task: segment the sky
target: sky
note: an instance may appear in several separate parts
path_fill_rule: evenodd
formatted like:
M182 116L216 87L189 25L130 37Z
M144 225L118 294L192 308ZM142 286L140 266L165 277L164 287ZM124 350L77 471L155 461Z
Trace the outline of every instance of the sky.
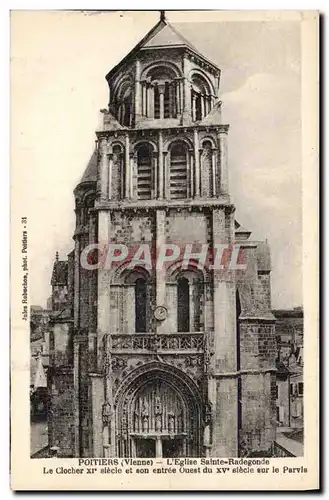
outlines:
M94 147L95 133L101 122L100 109L108 107L108 91L105 76L158 21L159 12L111 12L15 11L11 19L11 104L12 108L11 131L13 172L11 182L21 200L19 213L12 213L12 217L28 217L28 243L30 304L45 306L51 292L50 281L56 250L63 260L73 248L73 235L75 219L73 190L81 177ZM300 25L296 20L254 21L224 21L221 12L169 12L166 17L197 49L221 68L220 98L223 103L223 122L230 124L229 141L229 176L231 197L236 206L236 219L253 233L253 240L268 239L272 253L272 308L288 308L302 305L302 177L301 154L301 76Z

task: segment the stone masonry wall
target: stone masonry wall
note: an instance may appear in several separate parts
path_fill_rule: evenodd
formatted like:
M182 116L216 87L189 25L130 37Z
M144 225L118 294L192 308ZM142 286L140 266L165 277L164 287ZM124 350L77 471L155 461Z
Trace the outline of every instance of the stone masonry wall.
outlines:
M269 453L274 440L275 432L275 370L276 342L273 325L260 322L241 321L240 329L241 386L242 413L241 417L242 425L240 436L240 446L242 454L250 454L262 452Z
M51 392L50 415L51 424L49 427L50 432L49 439L49 443L50 447L55 446L59 448L58 456L63 457L72 457L74 453L74 409L73 368L56 368L56 376L52 378Z

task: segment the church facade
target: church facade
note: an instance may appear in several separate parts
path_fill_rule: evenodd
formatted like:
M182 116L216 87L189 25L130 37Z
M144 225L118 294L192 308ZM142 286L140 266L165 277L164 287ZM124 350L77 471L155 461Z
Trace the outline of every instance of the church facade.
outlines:
M109 88L109 106L103 113L103 128L97 132L96 146L81 180L74 192L76 207L75 246L67 261L55 260L52 281L54 302L58 306L52 316L49 380L49 443L61 456L92 457L235 457L255 454L269 456L275 439L276 413L276 353L275 320L271 312L270 276L270 252L266 242L253 241L250 232L242 227L235 218L235 208L229 194L227 144L229 125L222 122L219 95L221 70L197 50L161 14L161 19L136 47L106 76ZM225 259L216 261L215 252L225 248L237 265L223 266ZM159 266L156 259L163 250L165 266ZM112 266L105 265L104 253L112 257ZM146 263L145 254L152 257Z

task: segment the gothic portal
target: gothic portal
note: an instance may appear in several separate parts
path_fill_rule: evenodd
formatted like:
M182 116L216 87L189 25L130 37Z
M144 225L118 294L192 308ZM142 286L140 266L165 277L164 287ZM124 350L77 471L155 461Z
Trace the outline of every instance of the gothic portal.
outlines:
M74 192L76 217L75 246L67 261L55 261L52 281L53 293L64 298L52 317L53 329L49 376L51 418L49 424L49 444L58 448L60 456L91 456L152 457L269 455L275 436L276 345L270 295L270 255L267 243L252 240L250 232L237 222L228 184L227 141L229 126L221 120L220 69L185 39L163 16L144 38L106 77L109 88L109 106L103 113L103 129L96 132L97 144L81 180ZM214 252L224 246L237 265L226 268ZM156 265L158 254L166 245L172 252L163 267ZM106 266L103 251L109 244L116 245L110 266ZM207 258L199 265L205 246ZM88 253L89 244L99 252ZM187 264L183 256L186 251L190 254Z
M154 457L200 456L201 408L202 401L197 386L179 370L168 367L165 363L154 362L141 367L132 377L128 377L117 394L115 402L116 413L115 418L116 426L117 450L119 456Z

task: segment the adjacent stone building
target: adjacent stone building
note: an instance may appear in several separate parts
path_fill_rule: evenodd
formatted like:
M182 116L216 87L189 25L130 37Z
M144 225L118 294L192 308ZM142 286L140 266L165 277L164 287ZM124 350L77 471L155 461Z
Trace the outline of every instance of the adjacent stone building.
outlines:
M278 352L277 361L277 422L279 427L286 427L303 429L304 423L303 415L304 413L303 404L304 394L303 371L304 362L303 347L303 309L301 307L288 310L274 310L273 312L276 318L276 332Z
M219 68L196 49L162 15L159 22L127 56L105 76L110 90L108 110L103 110L104 128L96 132L97 144L81 180L74 192L76 220L74 238L75 246L67 261L56 261L52 283L57 311L52 318L51 366L49 384L51 394L49 441L51 447L57 447L59 456L98 456L145 457L270 455L275 438L276 420L276 356L275 319L271 312L270 283L271 264L268 243L253 241L250 233L236 221L234 205L229 195L227 144L229 125L222 122L219 96L221 72ZM154 263L163 246L170 244L196 254L202 252L202 244L209 248L206 265L199 265L198 256L194 254L185 266L182 254L161 268ZM229 245L227 257L236 258L235 249L239 248L238 266L219 268L223 261L215 262L214 250ZM128 251L126 259L109 268L104 263L109 244ZM131 261L140 247L151 254L151 266ZM99 250L88 254L84 266L80 260L89 244Z

